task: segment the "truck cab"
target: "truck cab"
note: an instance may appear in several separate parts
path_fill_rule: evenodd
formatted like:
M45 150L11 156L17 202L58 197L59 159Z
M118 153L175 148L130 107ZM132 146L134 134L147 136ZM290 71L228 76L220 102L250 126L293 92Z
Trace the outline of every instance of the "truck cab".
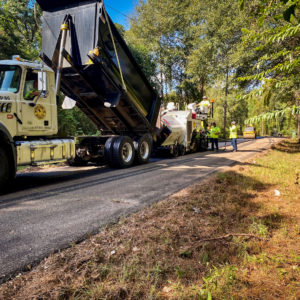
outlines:
M16 56L11 60L0 60L0 163L0 193L14 177L17 170L17 166L28 165L35 165L49 163L54 163L74 158L75 154L75 144L74 139L60 139L52 137L58 133L57 112L57 108L55 90L55 81L54 72L48 67L42 64L23 60Z
M47 136L57 134L57 118L56 99L54 90L55 84L53 71L47 67L37 63L22 61L17 57L12 60L4 60L0 61L0 124L8 130L12 138L16 138L26 136Z

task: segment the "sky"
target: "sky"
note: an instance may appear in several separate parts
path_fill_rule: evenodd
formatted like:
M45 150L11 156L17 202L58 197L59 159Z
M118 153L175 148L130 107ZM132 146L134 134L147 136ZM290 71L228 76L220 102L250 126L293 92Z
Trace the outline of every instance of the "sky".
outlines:
M138 2L138 0L104 0L105 6L106 4L106 9L113 21L122 25L127 29L129 28L129 19L125 16L124 15L130 16L134 12L134 8Z

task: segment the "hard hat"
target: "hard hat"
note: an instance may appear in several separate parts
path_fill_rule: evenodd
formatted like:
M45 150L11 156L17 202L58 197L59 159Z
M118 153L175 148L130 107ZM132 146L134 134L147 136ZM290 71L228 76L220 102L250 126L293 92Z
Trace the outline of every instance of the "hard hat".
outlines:
M231 124L235 125L237 123L234 121L232 121Z
M203 99L207 99L207 96L203 96Z

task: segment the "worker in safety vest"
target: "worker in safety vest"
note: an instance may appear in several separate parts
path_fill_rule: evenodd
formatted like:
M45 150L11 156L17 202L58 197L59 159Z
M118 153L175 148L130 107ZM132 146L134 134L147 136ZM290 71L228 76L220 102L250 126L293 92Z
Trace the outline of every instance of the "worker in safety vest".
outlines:
M200 113L203 114L207 114L209 113L210 103L207 99L207 97L205 96L203 96L203 100L201 101L199 107L200 105Z
M219 150L218 146L218 142L219 134L221 133L221 129L218 127L217 127L215 122L213 122L210 130L210 136L211 146L211 150L214 150L215 147L213 146L217 146L216 147L217 152Z
M27 100L33 100L35 97L40 95L40 91L38 89L38 82L36 78L33 83L33 87L25 94L24 99Z
M233 152L236 152L237 150L237 131L236 122L234 121L232 121L230 129L230 135L231 143L233 147Z

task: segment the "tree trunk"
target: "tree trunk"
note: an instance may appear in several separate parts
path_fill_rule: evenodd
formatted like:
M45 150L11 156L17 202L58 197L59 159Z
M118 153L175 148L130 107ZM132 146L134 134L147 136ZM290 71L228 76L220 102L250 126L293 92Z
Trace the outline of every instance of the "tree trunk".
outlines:
M229 68L227 68L226 72L226 76L225 93L225 100L223 108L224 106L224 122L223 137L225 140L226 136L226 132L227 118L227 110L228 104L227 104L228 88L229 71Z
M296 116L298 125L298 143L300 143L300 114ZM298 100L296 102L297 107L300 107L300 98L298 98Z
M202 78L200 79L199 80L199 85L198 87L200 95L200 101L201 101L204 95L204 79Z
M300 144L300 114L298 114L297 116L296 114L297 126L297 133L298 141ZM296 99L296 107L300 107L300 92L299 90L295 92L294 96Z

